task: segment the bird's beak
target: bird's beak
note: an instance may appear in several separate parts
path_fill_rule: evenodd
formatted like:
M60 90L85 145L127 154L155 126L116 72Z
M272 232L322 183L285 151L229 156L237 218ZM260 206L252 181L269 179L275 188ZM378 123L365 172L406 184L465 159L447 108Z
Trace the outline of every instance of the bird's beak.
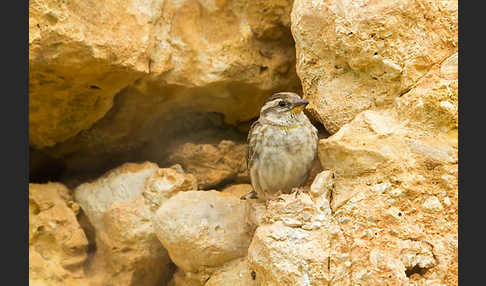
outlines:
M304 109L309 103L307 100L301 99L297 99L292 102L293 104L293 106L291 110L292 113L297 114L303 111Z

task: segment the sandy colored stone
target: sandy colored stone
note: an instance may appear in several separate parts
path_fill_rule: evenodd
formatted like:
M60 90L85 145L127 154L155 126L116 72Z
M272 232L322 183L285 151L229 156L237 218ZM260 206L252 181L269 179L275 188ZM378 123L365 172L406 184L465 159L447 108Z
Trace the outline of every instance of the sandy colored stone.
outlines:
M103 220L105 227L105 231L96 233L96 239L97 251L87 270L93 285L158 285L167 281L170 270L170 260L166 251L160 244L152 228L150 212L139 195L134 201L126 202L114 202L110 208L103 214Z
M252 276L252 271L248 267L247 257L233 259L208 273L205 269L201 272L195 273L188 272L186 273L180 269L177 269L172 278L169 282L167 286L208 286L225 285L229 286L233 285L242 286L248 286L257 285L256 276ZM253 275L256 275L254 271Z
M152 212L155 212L160 206L164 202L174 195L181 191L193 190L197 190L197 181L193 174L186 174L180 165L175 165L170 168L157 169L146 181L144 190L142 194L145 199L147 205L149 205Z
M310 101L308 108L313 117L319 120L332 135L363 110L386 108L393 104L394 99L409 91L436 64L440 63L458 50L458 1L397 0L391 1L317 1L295 0L291 15L291 28L296 43L297 61L297 72L302 82L304 97Z
M186 273L182 270L179 267L174 273L171 280L169 281L167 285L170 286L200 286L204 285L206 281L208 281L210 274L204 272L200 273L192 273L190 272Z
M247 211L247 203L232 195L212 190L213 191L194 191L180 192L165 202L157 211L153 219L157 235L163 246L168 250L171 260L185 273L212 272L208 269L217 267L236 258L245 256L251 239L250 226L246 223Z
M104 231L105 226L103 222L103 214L116 202L125 202L133 200L143 192L146 181L159 167L155 164L150 162L146 162L142 164L128 163L110 171L95 181L82 184L74 190L74 197L76 201L81 207L91 223L98 231Z
M318 198L321 197L327 199L329 202L331 194L333 192L334 188L334 182L333 184L334 175L331 171L327 170L321 172L316 175L310 187L310 194L314 197Z
M167 251L160 243L154 231L152 220L153 212L166 200L178 192L194 189L197 185L194 176L185 174L180 166L160 169L156 164L149 162L139 164L133 163L125 164L109 172L95 181L78 186L74 192L75 197L95 230L96 253L87 266L87 272L93 285L157 285L168 282L171 269L169 257Z
M87 285L83 265L87 259L88 241L76 218L80 207L73 201L67 188L59 183L49 183L45 184L29 184L29 284L34 286L41 285Z
M298 195L293 194L280 196L283 200L270 202L264 221L257 229L248 251L248 262L250 270L255 272L258 285L328 285L332 281L338 285L345 285L349 279L343 279L342 274L349 256L345 238L340 231L337 223L332 216L327 199L320 197L314 200L306 193Z
M203 86L228 80L250 84L265 90L288 84L293 79L291 74L294 70L295 56L292 38L290 32L290 11L292 7L292 0L264 1L184 1L167 1L162 3L160 13L153 29L154 45L151 51L152 60L151 67L152 74L160 80L169 84L188 86Z
M74 189L75 203L66 188L59 184L29 185L29 228L30 280L33 285L166 285L200 285L458 285L458 167L457 1L394 0L390 1L306 1L302 0L212 1L199 0L123 2L64 1L38 0L29 2L29 32L30 146L54 161L80 181L90 172L94 174L124 162L149 160L171 168L160 168L154 163L126 164ZM304 97L311 102L307 109L333 136L320 140L318 152L321 166L307 193L286 195L268 205L238 198L251 187L245 170L244 142L250 119L255 118L264 99L274 91L300 91L295 65L302 82ZM96 251L88 254L88 240L96 245ZM79 219L86 231L75 221L80 207ZM34 162L35 169L43 169L43 164ZM223 192L196 190L216 188ZM170 257L178 268L170 268Z
M457 210L458 186L457 173L458 161L457 138L457 72L457 55L453 55L435 66L407 93L402 96L387 110L362 112L329 138L320 140L318 151L322 166L335 174L331 199L331 209L349 248L350 268L343 273L351 285L457 285L457 229L458 223ZM453 106L444 109L444 101Z
M258 108L266 97L277 91L285 90L298 91L301 86L295 71L295 50L290 29L291 0L253 1L196 1L192 0L172 1L149 0L126 3L116 0L100 3L93 1L71 1L67 3L48 0L36 0L29 3L29 39L30 145L37 150L64 142L62 149L48 150L65 159L72 151L101 154L108 151L111 155L121 148L133 148L147 142L143 138L148 136L140 126L150 126L155 120L157 129L170 128L170 118L176 112L217 112L223 114L226 122L234 125L258 116Z
M150 22L152 17L151 3L147 1L139 1L128 3L115 0L106 2L90 1L67 1L36 0L29 2L29 129L30 145L36 148L52 146L69 138L90 127L105 115L112 106L114 95L149 71L149 54L148 56Z
M458 112L458 52L445 59L441 64L435 66L407 94L395 100L394 106L396 111L396 115L401 121L405 121L409 120L409 124L415 128L421 129L430 134L436 134L442 138L449 141L451 146L457 146ZM436 158L441 159L448 156L437 152ZM415 148L415 152L428 152L420 148Z
M228 186L223 189L222 188L222 192L228 193L233 195L236 197L240 198L252 190L252 188L251 184L235 184Z
M184 169L195 176L198 182L199 188L203 189L207 189L228 181L234 180L239 174L246 173L245 145L236 143L228 140L223 140L216 146L209 144L199 144L187 143L182 145L178 148L170 155L169 160L172 163L181 164Z
M212 275L210 279L206 282L205 286L254 286L258 285L256 279L256 274L249 269L248 264L246 256L245 258L237 259L226 265Z

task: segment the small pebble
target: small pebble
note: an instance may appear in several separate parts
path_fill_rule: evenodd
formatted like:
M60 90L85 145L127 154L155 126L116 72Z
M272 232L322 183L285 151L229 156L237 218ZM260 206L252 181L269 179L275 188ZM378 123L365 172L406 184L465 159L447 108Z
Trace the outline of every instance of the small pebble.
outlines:
M450 201L449 197L445 197L444 199L444 203L446 206L450 206L451 205L451 201Z

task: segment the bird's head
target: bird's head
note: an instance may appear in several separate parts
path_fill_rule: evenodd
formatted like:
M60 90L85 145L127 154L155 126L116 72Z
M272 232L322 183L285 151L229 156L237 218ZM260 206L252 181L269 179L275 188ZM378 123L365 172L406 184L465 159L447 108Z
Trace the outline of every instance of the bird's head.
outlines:
M279 92L281 93L276 93L271 96L265 101L263 106L260 112L260 118L263 118L263 120L269 121L275 124L284 125L289 125L294 124L300 121L304 115L303 111L306 106L309 102L301 98L297 94L290 92Z

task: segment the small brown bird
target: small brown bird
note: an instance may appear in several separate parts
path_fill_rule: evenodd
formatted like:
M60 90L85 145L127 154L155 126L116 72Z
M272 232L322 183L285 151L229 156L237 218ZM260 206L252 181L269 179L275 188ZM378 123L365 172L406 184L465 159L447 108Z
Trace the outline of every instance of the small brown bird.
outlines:
M317 130L302 111L309 102L300 98L297 94L290 92L282 92L271 95L265 102L261 109L259 119L252 124L248 135L246 160L253 190L242 198L256 198L266 201L277 198L281 193L290 193L292 188L300 186L305 182L316 158L318 137Z

